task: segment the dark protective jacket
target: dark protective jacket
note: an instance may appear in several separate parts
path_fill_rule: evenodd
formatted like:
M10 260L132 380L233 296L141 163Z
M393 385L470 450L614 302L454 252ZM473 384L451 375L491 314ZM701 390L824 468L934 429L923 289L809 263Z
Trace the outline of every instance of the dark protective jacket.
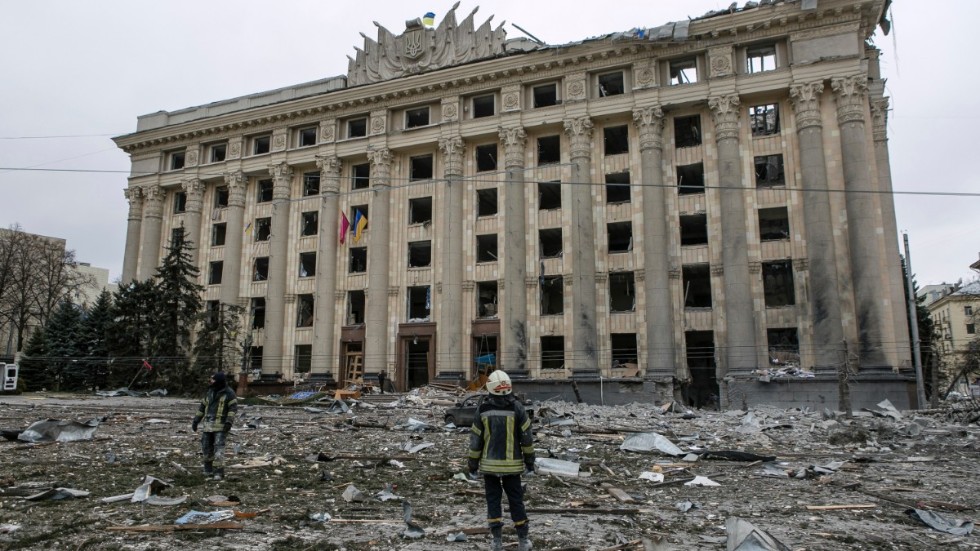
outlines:
M200 403L197 414L194 419L197 424L203 420L202 428L203 432L219 432L223 431L226 423L233 423L237 412L237 397L230 387L226 386L220 389L209 388L207 393Z
M511 395L490 395L480 403L471 428L469 455L470 460L479 460L480 471L486 474L509 475L523 473L525 465L533 466L534 452L530 427L531 422L523 405Z

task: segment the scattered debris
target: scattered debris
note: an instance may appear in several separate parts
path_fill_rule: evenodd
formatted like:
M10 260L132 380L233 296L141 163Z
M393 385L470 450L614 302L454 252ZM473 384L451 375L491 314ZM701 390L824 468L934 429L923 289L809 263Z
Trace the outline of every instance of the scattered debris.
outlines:
M912 518L918 520L936 530L958 536L971 535L974 525L973 521L962 519L953 519L935 512L921 509L911 509L905 512Z
M18 440L31 443L54 442L71 442L92 439L95 431L99 424L98 418L83 423L69 420L48 419L43 421L39 421L32 424L18 435Z
M726 521L726 531L728 535L727 546L727 551L791 551L791 549L764 531L756 527L748 521L737 517L729 517Z

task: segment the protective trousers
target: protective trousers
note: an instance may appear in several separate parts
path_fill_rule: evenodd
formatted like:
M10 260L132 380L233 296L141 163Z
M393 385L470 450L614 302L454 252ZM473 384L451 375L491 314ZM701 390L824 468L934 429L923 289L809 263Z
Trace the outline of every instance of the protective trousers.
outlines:
M213 465L214 468L221 469L224 467L224 451L227 433L222 431L215 432L203 432L201 438L202 451L204 456L204 461L206 465Z
M526 537L528 532L527 519L523 498L523 491L520 475L499 475L484 474L485 490L488 512L488 524L493 534L499 534L502 527L502 495L506 493L511 517L513 521L519 537Z

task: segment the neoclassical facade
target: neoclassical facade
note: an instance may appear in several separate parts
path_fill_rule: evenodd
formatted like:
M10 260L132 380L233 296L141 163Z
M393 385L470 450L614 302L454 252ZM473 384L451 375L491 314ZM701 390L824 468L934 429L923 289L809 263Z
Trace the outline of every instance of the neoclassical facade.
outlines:
M886 137L888 102L878 67L879 51L867 42L884 21L885 0L769 3L555 47L507 37L502 29L449 13L436 28L410 22L400 35L379 26L378 37L357 48L348 75L139 119L136 132L115 139L133 160L127 195L130 206L123 281L151 277L176 230L191 238L207 302L244 306L253 338L252 366L267 378L342 381L384 370L400 390L434 381L468 379L484 364L496 365L544 392L568 383L602 384L604 401L682 397L696 404L718 397L723 407L758 403L835 405L839 378L846 373L856 400L909 402L909 348Z

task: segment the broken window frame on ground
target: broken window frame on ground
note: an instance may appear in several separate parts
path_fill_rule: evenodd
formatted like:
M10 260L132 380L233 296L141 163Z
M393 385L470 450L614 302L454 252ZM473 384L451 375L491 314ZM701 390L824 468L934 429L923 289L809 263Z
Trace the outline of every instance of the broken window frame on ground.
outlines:
M710 265L707 263L700 263L696 264L687 264L682 266L682 285L685 308L711 308L713 303L712 299Z
M605 156L628 154L630 149L629 136L629 126L625 124L621 125L609 126L603 128L603 143Z
M788 208L784 206L780 207L758 208L758 217L760 241L764 242L773 241L781 241L790 239L790 226Z
M268 281L269 263L269 256L260 256L253 259L252 281L258 282L259 281Z
M432 196L427 196L423 197L409 198L409 224L412 225L420 224L424 225L431 224L432 220L432 207L433 203Z
M783 154L774 154L770 155L754 156L754 163L755 183L757 188L777 187L786 185L783 158Z
M680 241L681 246L696 246L707 245L709 241L708 223L707 214L703 212L684 214L679 215Z
M539 235L540 259L557 258L563 256L563 231L561 227L555 228L543 228L539 230Z
M304 294L296 294L296 328L313 327L314 311L315 299L313 294Z
M410 241L407 245L408 254L407 263L408 268L427 268L432 266L432 244L431 240Z
M780 128L779 107L777 103L766 104L750 106L748 111L752 136L755 137L767 136L779 134Z
M549 335L540 337L540 367L542 371L559 370L564 369L565 365L564 335Z
M609 300L609 305L610 313L621 313L634 312L636 303L635 274L631 271L625 271L623 272L610 272L608 276Z
M631 202L631 174L628 169L620 172L605 174L606 204L622 204Z
M426 285L424 286L410 286L406 288L406 307L407 319L409 322L416 321L429 321L431 318L431 286Z
M485 234L476 236L476 263L498 262L498 237L495 232L494 234Z
M318 209L313 211L306 211L301 213L301 228L300 235L304 237L318 235L319 227L318 217L319 213Z
M499 211L498 198L498 191L496 187L490 187L492 188L476 189L477 196L476 200L477 204L477 217L493 216L497 215Z
M348 273L353 274L366 273L368 257L367 252L367 247L352 247L349 248L349 260Z
M795 305L794 271L792 265L792 260L787 259L762 262L761 271L766 308L777 308Z
M556 181L538 182L538 210L557 210L562 208L562 189L560 180L554 180Z
M562 315L564 312L564 278L560 275L539 276L539 293L540 315L547 316Z
M345 325L350 326L363 324L365 319L366 307L366 292L362 289L356 289L347 291L346 312Z
M607 223L607 249L609 254L626 253L633 251L633 242L632 221L622 221L620 222L613 222Z
M315 251L299 252L299 264L298 277L301 278L313 277L316 275L317 263L317 254Z
M476 283L476 289L477 307L476 311L478 319L497 318L498 292L498 283L495 279L490 281L482 281Z

